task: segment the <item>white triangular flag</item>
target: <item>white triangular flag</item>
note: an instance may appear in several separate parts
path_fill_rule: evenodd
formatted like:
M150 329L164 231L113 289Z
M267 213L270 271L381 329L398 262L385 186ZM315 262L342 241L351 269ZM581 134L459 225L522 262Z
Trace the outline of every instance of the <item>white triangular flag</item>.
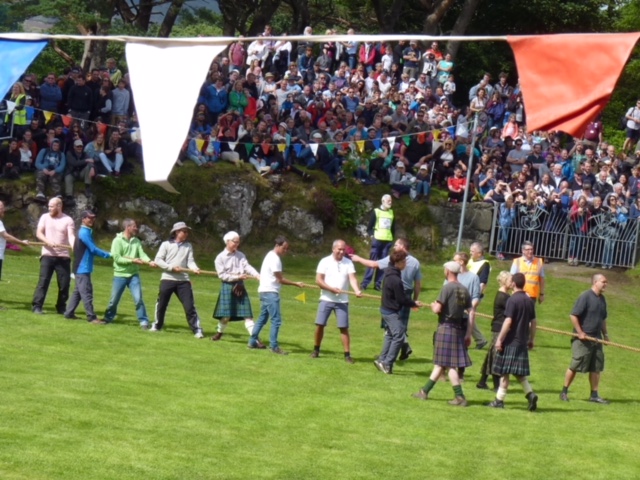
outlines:
M316 143L313 143L309 144L309 146L312 151L315 157L316 153L317 155L318 146L320 146Z
M390 146L390 150L392 151L396 142L396 138L395 136L393 137L388 137L388 141Z
M442 144L442 142L437 141L433 141L432 146L432 152L435 152Z
M14 110L16 106L16 103L12 101L8 100L6 101L7 109L7 114L11 114Z
M234 151L235 151L236 147L238 142L228 142L229 148Z
M187 45L178 41L175 42L152 44L126 43L126 55L141 133L149 140L145 142L143 153L146 181L160 185L167 189L167 180L189 130L194 107L212 60L227 47L227 40L218 45ZM163 65L164 70L172 73L164 76L160 85L158 81L158 71L151 65ZM167 106L169 106L170 122L166 122ZM162 96L162 101L157 100Z

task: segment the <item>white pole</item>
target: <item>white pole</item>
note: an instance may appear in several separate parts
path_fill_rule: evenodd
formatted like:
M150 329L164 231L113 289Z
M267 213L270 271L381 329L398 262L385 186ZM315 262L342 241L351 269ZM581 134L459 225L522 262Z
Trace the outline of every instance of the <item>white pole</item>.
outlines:
M461 251L461 242L467 203L473 165L474 151L477 134L477 127L479 116L479 112L476 112L474 117L471 147L467 168L467 175L460 220L459 227L456 249L456 251Z

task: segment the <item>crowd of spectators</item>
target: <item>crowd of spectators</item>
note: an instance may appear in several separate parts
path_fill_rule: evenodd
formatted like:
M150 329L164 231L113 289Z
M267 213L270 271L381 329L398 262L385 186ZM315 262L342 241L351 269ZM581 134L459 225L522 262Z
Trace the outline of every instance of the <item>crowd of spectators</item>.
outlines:
M601 119L593 119L581 137L574 138L559 132L528 132L524 100L517 80L501 72L494 81L489 73L472 83L436 41L424 46L416 42L292 42L269 38L275 34L268 25L260 39L247 44L240 36L223 55L213 60L200 94L178 164L189 160L206 169L219 161L251 164L259 175L293 172L309 180L309 170L324 172L334 184L347 177L366 185L386 182L395 198L408 194L415 202L428 197L432 187L446 190L450 202L473 201L485 201L501 204L501 222L509 222L509 208L542 209L549 215L558 210L569 219L600 208L611 211L614 197L620 220L638 217L637 196L639 171L628 152L632 152L640 134L640 103L626 113L627 140L621 153L605 141ZM87 187L96 175L118 175L128 168L129 159L140 155L140 146L131 139L131 128L136 126L135 111L127 78L110 58L105 67L85 74L74 68L64 76L48 75L41 86L31 73L16 84L8 98L18 104L13 119L16 140L0 151L4 178L12 178L25 171L36 170L38 196L44 198L45 184L50 183L54 194L64 182L66 196L73 196L73 179L82 179ZM465 95L457 91L453 72L474 85ZM43 113L69 114L74 121L65 126L63 117ZM311 26L303 34L312 36ZM467 185L467 170L472 181ZM577 255L569 259L574 265Z

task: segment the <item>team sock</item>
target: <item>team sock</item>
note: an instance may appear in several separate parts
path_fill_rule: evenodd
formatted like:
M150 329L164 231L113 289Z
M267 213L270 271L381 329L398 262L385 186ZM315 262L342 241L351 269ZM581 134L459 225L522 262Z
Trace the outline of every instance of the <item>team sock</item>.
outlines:
M520 382L524 391L525 395L527 395L532 392L532 388L529 383L527 377L520 381Z
M600 395L598 395L598 391L596 390L592 391L591 392L591 398L596 398Z
M346 358L350 357L350 353L351 352L347 351L345 352L344 353L344 357ZM318 350L319 352L319 348L318 346Z
M500 387L497 392L496 397L496 399L500 401L504 401L506 397L507 393L507 389Z
M567 394L568 392L568 388L570 387L564 386L563 385L562 392L563 394Z
M455 394L456 397L460 397L465 398L462 388L460 385L455 385L457 386L453 386L453 390Z
M436 383L436 382L430 379L429 379L425 386L424 385L423 390L425 393L429 393L432 390Z

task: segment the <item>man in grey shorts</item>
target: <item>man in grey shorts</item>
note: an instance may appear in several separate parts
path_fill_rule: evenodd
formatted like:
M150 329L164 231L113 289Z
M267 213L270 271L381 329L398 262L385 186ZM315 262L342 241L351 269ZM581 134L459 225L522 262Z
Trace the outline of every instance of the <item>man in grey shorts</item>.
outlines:
M349 320L348 311L348 296L347 292L350 284L355 293L359 298L362 294L355 275L355 268L352 261L345 257L345 242L341 240L334 240L332 248L332 255L325 257L319 262L316 272L316 283L321 289L320 301L316 319L316 329L314 339L314 349L310 358L318 358L325 327L332 312L336 313L337 325L341 334L345 361L350 364L355 363L350 354Z
M605 341L609 340L606 321L607 315L606 301L603 293L608 283L606 277L600 273L592 276L592 287L580 295L575 304L570 315L574 330L578 336L572 340L572 361L565 375L565 382L559 398L563 401L569 401L568 389L575 377L577 372L584 373L589 373L589 378L591 389L590 402L608 405L608 401L600 397L598 391L600 375L604 368L604 354L602 344L586 340L587 336L599 339L603 337Z

